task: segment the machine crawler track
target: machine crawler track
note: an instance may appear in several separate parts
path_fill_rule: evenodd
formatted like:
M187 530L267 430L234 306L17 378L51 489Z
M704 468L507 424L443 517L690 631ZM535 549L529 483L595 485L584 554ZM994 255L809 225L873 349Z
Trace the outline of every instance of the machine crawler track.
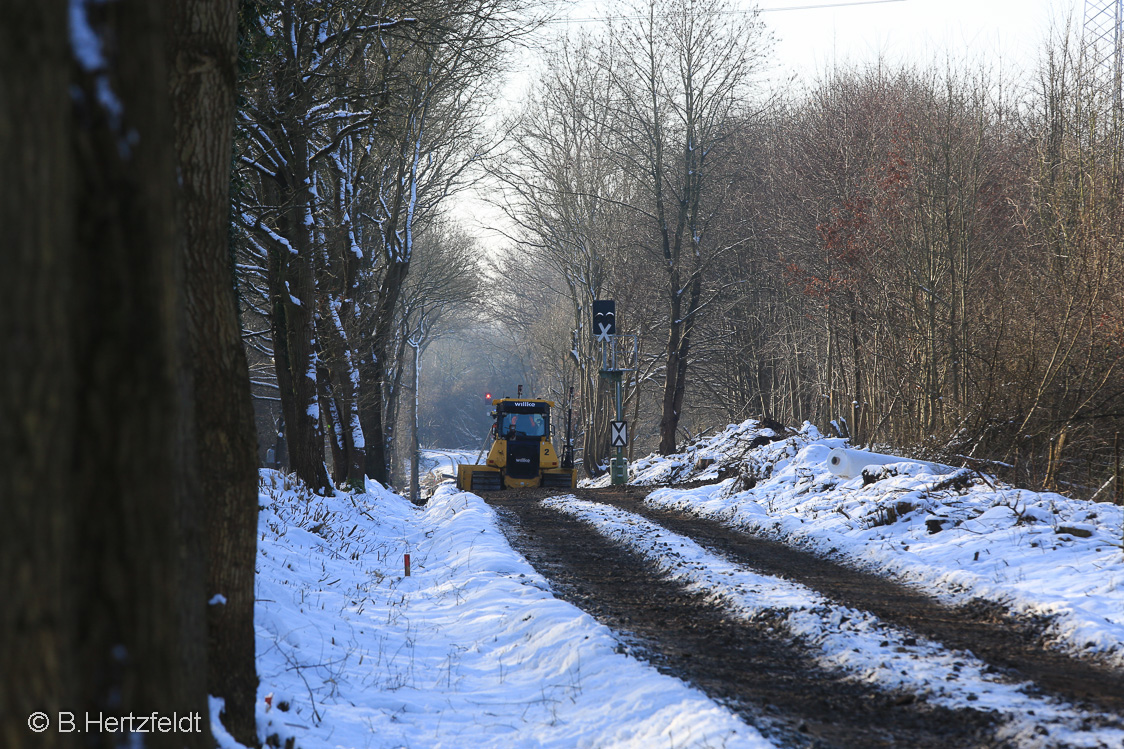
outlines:
M543 488L568 489L572 487L573 478L571 473L558 473L547 471L542 473L542 484Z
M499 491L502 487L502 477L499 472L491 471L474 471L471 480L471 490L474 492L488 492Z

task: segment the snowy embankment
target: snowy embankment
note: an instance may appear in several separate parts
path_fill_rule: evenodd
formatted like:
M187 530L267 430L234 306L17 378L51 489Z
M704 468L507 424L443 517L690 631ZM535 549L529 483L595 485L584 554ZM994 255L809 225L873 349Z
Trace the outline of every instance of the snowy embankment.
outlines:
M479 497L442 486L423 510L371 483L366 494L315 497L274 471L262 471L256 621L259 677L259 727L263 739L276 734L282 746L292 736L297 747L502 746L506 747L719 746L770 747L756 731L694 689L623 654L610 631L573 606L552 597L547 583L510 547L497 527L495 513ZM404 576L404 554L411 554L412 576Z
M1008 683L969 652L955 651L887 625L869 613L835 604L805 586L756 572L703 549L699 544L631 512L565 495L547 500L549 506L580 518L602 534L619 542L646 558L668 578L681 582L688 590L707 596L735 615L749 620L773 622L812 651L822 668L842 671L858 682L902 691L938 706L996 712L1004 718L996 737L1020 746L1051 746L1092 747L1124 745L1124 729L1101 723L1099 716L1066 703L1037 695L1032 685Z
M997 483L993 478L963 468L946 474L933 465L907 461L867 469L866 474L848 480L830 472L830 449L845 446L845 440L823 437L809 423L798 433L769 443L776 435L750 419L700 443L679 456L645 458L634 464L630 483L644 485L671 482L717 482L688 490L657 489L645 500L649 505L686 511L793 544L805 546L916 585L952 604L979 598L996 602L1015 613L1047 620L1050 646L1072 653L1096 657L1116 667L1124 667L1124 555L1121 550L1123 509L1115 505L1072 499L1056 493L1021 490Z
M475 463L481 456L480 450L424 449L419 462L420 471L425 474L431 474L438 484L442 476L455 477L457 470L457 465L463 463Z

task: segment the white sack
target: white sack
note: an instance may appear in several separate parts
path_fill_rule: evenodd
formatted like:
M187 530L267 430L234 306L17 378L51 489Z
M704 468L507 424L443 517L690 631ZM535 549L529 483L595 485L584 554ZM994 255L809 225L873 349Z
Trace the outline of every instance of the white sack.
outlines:
M915 459L851 449L834 448L830 452L828 462L832 473L843 478L852 478L859 475L865 467L907 462L931 467L933 472L937 474L950 472L956 469Z

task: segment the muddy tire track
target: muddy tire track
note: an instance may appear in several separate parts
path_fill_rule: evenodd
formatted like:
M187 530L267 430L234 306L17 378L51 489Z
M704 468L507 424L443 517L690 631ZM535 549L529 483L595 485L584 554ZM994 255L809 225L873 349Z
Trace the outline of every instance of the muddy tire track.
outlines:
M939 642L950 649L966 650L1012 680L1031 681L1045 693L1057 695L1082 708L1124 716L1124 673L1093 662L1074 658L1045 646L1047 621L1018 618L994 602L978 600L964 606L947 606L921 591L869 572L865 572L793 547L690 514L652 508L642 503L647 491L638 487L616 487L609 489L577 489L573 493L583 499L610 504L646 517L671 531L689 537L703 547L760 572L800 583L843 605L869 612L887 623Z
M577 605L622 635L625 647L666 673L682 678L736 711L774 741L789 746L819 749L831 747L1003 747L992 735L998 716L970 709L952 710L914 701L911 695L884 691L847 680L814 664L813 658L769 620L746 621L733 616L717 604L662 577L646 560L605 538L575 518L541 506L539 499L559 492L538 490L489 494L485 499L497 509L510 542L552 584L556 595ZM582 497L604 502L604 497L579 489Z

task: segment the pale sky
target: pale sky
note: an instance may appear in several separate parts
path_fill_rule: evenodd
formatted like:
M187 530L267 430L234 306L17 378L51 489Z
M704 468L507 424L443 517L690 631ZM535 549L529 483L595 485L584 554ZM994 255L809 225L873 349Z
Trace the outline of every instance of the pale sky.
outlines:
M777 56L784 67L802 74L825 70L835 61L872 62L881 55L891 61L944 61L945 56L990 64L1002 63L1004 69L1033 66L1053 21L1061 25L1070 11L1075 8L1075 22L1081 24L1085 0L902 0L877 4L762 13L762 19L778 36ZM780 8L829 3L833 0L763 0L761 8Z
M850 0L731 0L735 7L751 8L758 4L762 10L762 20L777 38L774 54L782 70L808 78L836 63L876 61L880 56L891 62L904 60L916 62L943 61L947 56L976 63L1002 64L1004 69L1032 67L1052 24L1062 25L1071 11L1078 26L1082 23L1085 0ZM605 16L605 3L598 0L573 0L569 10L561 10L560 21L547 27L547 33L595 24L587 20Z
M838 4L841 0L732 0L741 7L751 8L758 3L763 10L762 19L776 37L774 81L781 81L794 74L807 82L834 64L871 63L881 58L889 62L942 63L948 58L969 62L974 68L983 65L1016 80L1032 73L1052 25L1063 26L1070 12L1080 29L1086 0L904 0L835 7L807 7ZM479 239L486 250L503 241L493 227L506 223L501 213L472 193L455 197L452 215ZM581 20L551 24L545 31L559 34L590 22L583 20L605 16L605 3L598 0L577 0L560 17ZM506 97L514 100L525 86L536 58L529 54L509 77Z

